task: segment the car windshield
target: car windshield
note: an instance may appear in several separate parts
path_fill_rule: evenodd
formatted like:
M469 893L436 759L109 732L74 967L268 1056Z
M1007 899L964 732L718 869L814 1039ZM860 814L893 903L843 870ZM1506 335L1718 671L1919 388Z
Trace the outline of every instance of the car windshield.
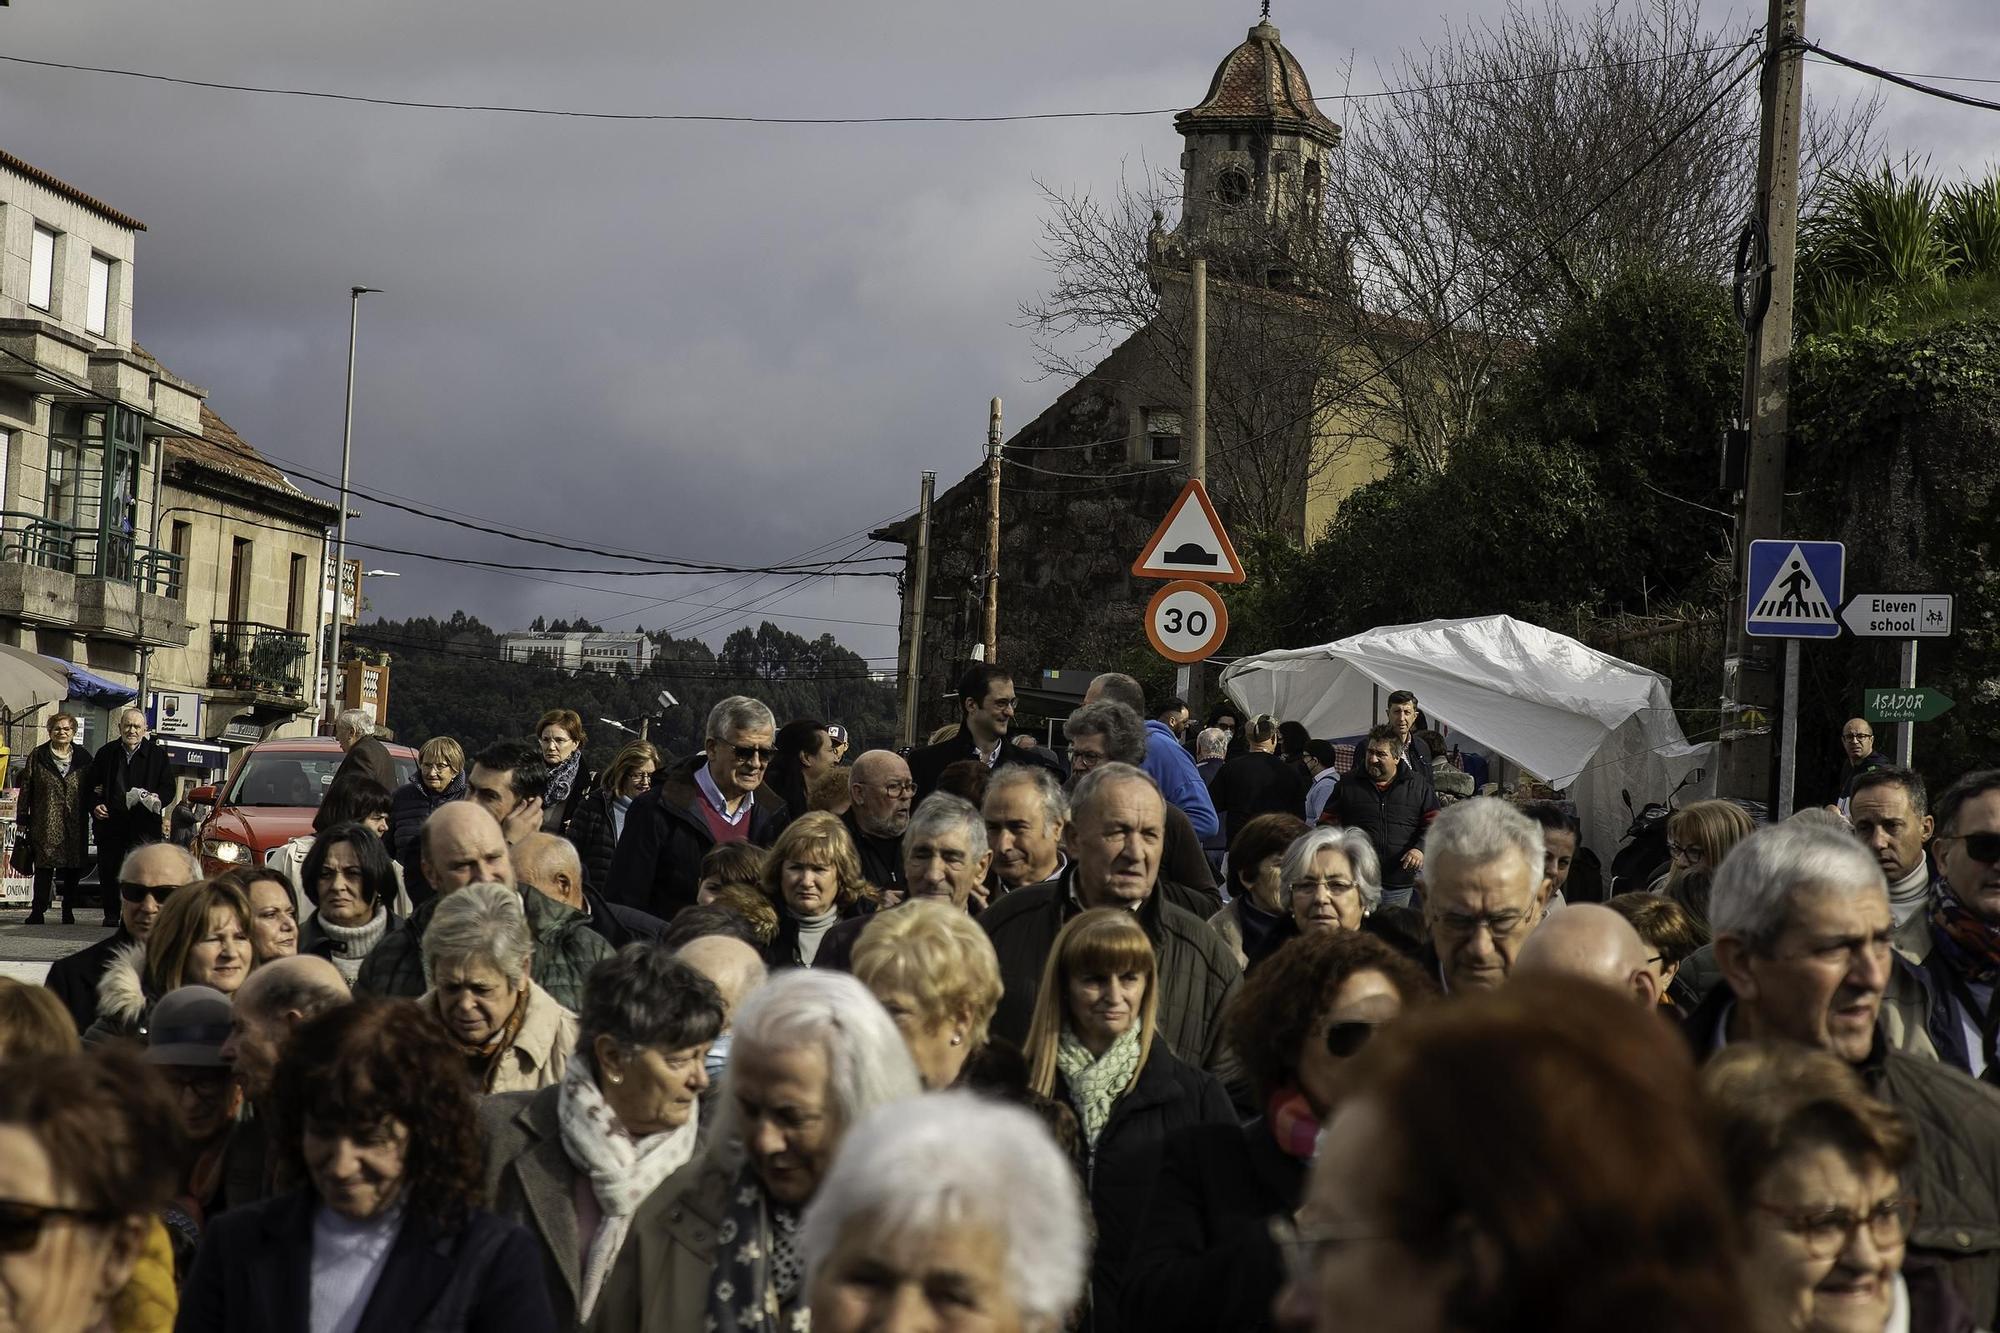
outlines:
M317 809L344 756L338 752L312 753L274 751L250 754L225 797L226 804L239 807L271 807ZM400 756L392 756L400 780L407 781L414 771L414 762Z

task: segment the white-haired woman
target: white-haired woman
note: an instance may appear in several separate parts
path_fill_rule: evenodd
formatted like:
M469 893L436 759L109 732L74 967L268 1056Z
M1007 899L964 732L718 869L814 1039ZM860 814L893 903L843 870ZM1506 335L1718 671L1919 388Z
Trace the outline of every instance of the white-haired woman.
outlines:
M436 1018L463 1053L476 1090L483 1093L534 1091L560 1082L578 1037L578 1019L532 980L533 943L518 890L503 884L474 884L452 891L439 903L422 940L424 974L430 986L418 1003Z
M725 1001L709 979L656 943L638 941L596 967L587 981L580 1018L581 1037L561 1083L535 1092L490 1097L479 1110L485 1148L485 1195L496 1212L528 1227L540 1240L559 1325L570 1329L589 1317L639 1206L693 1157L698 1145L700 1096L708 1087L704 1058L724 1023Z
M804 1221L802 1238L813 1333L870 1333L890 1326L989 1330L993 1333L1055 1333L1080 1298L1089 1244L1084 1209L1074 1172L1034 1115L966 1092L944 1092L877 1109L848 1136Z
M733 1333L783 1333L805 1324L806 1298L799 1244L799 1223L848 1132L876 1107L919 1092L917 1071L894 1023L859 981L845 973L798 969L776 974L732 1015L732 1045L709 1149L642 1204L601 1296L591 1327L604 1331L729 1329Z
M1287 850L1279 872L1287 906L1298 934L1359 929L1363 918L1375 909L1382 897L1379 859L1368 836L1356 828L1320 827L1293 842Z

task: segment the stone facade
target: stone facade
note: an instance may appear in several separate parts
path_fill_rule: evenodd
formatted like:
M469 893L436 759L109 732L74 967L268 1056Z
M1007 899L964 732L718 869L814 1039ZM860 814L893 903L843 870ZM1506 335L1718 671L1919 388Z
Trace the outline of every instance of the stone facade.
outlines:
M25 162L0 152L0 642L62 659L113 681L134 683L142 649L181 646L191 627L173 587L171 562L152 548L155 488L165 435L200 432L201 389L168 373L133 340L133 273L136 237L144 224ZM85 741L95 744L106 734L102 711L84 711ZM9 741L16 744L34 737L10 726Z
M1156 228L1143 260L1160 312L1003 444L998 662L1018 669L1017 688L1045 669L1139 667L1155 661L1141 619L1158 582L1131 578L1128 571L1188 476L1187 408L1190 378L1189 262L1208 259L1209 438L1207 484L1223 522L1240 538L1253 528L1307 543L1318 537L1345 496L1386 472L1398 434L1393 414L1372 397L1343 391L1374 370L1362 340L1344 334L1367 315L1354 304L1342 257L1324 254L1323 188L1341 132L1314 104L1304 73L1265 21L1222 61L1204 101L1175 118L1184 140L1182 216L1171 233ZM916 734L957 716L948 694L981 633L981 579L986 563L987 473L982 461L934 501ZM914 566L905 571L901 650L907 664L913 621ZM910 518L874 534L916 553L916 519Z

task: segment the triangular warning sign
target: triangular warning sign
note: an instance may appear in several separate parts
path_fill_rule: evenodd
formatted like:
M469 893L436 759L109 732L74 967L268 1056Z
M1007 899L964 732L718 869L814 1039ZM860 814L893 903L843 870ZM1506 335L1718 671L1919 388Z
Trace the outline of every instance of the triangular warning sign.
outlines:
M1190 479L1131 569L1135 577L1193 580L1214 583L1243 583L1247 575L1199 479Z
M1802 550L1795 544L1779 565L1771 580L1753 605L1749 618L1756 621L1776 621L1801 625L1836 624L1837 616Z

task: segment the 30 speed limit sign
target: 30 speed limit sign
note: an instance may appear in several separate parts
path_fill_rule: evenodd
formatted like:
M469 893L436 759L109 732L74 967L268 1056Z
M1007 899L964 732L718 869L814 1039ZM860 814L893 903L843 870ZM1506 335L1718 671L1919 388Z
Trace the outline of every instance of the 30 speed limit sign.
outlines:
M1150 602L1146 615L1146 630L1153 647L1164 657L1177 663L1190 664L1204 660L1222 645L1228 630L1227 610L1221 598L1208 584L1191 581L1176 581L1160 589Z

